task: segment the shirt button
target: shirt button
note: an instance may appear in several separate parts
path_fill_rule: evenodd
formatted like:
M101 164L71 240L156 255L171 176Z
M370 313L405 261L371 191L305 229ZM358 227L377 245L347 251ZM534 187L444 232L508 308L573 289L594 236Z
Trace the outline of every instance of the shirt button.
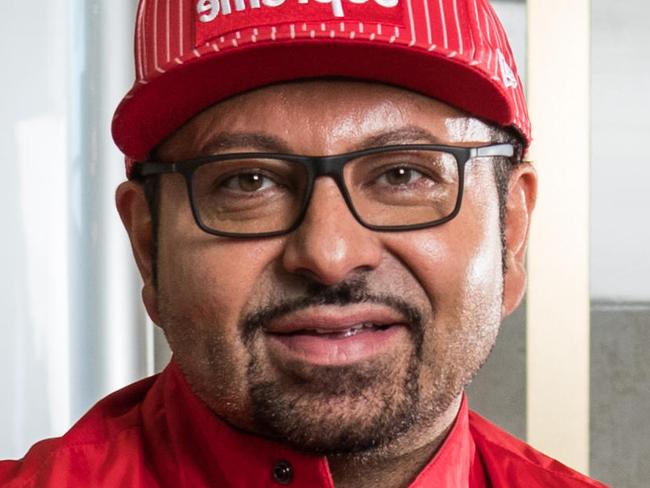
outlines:
M287 485L291 483L294 475L292 466L288 462L283 460L278 460L274 465L272 471L272 476L274 480L278 483L283 485Z

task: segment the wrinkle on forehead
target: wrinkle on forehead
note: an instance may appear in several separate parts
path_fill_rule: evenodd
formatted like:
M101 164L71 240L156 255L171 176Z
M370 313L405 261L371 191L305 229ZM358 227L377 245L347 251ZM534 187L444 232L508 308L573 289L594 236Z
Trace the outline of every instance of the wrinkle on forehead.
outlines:
M219 133L255 132L272 136L285 142L292 152L307 154L334 154L354 150L355 143L370 136L415 125L424 128L443 143L486 142L490 140L490 126L440 101L404 89L376 83L336 80L313 80L273 85L236 96L212 106L196 116L174 134L161 147L159 154L166 160L179 160L199 156L207 141Z

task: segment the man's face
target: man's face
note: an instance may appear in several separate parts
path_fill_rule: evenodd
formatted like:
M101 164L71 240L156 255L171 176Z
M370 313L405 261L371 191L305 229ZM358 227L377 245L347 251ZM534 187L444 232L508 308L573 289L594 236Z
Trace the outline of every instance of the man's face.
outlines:
M176 359L194 391L222 418L243 429L283 439L299 448L322 453L356 452L421 442L429 428L456 405L463 388L485 360L495 340L502 315L512 310L520 298L522 285L513 292L504 287L498 198L490 159L476 159L467 164L463 205L457 218L441 226L410 232L374 232L355 221L333 179L318 178L305 220L297 230L285 236L261 239L236 239L216 237L199 230L192 216L183 179L174 174L162 178L157 270L159 280L154 288L145 251L136 252L145 278L145 301L156 322L164 329ZM306 155L336 154L363 149L375 144L438 143L466 146L490 143L490 127L442 103L401 89L374 84L326 81L276 85L235 97L202 112L162 145L157 154L161 160L175 161L224 152L267 151L277 144L277 150Z

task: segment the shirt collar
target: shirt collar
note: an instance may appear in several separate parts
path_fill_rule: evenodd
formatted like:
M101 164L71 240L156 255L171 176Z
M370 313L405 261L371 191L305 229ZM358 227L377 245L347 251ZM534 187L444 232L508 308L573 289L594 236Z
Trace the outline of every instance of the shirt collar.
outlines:
M476 455L476 447L470 432L467 399L465 394L463 394L459 411L452 427L441 446L427 466L423 469L409 488L421 488L433 486L448 487L465 487L474 486L471 482Z
M242 486L279 487L278 476L289 472L292 478L290 486L294 488L334 488L326 458L304 454L277 442L240 431L222 421L192 392L177 365L172 361L158 380L163 382L161 391L166 428L165 439L158 443L158 449L165 449L164 457L168 459L167 470L173 464L179 486ZM469 486L470 472L477 452L469 430L467 401L464 394L458 415L444 442L433 458L412 483L411 488L422 488L426 486Z

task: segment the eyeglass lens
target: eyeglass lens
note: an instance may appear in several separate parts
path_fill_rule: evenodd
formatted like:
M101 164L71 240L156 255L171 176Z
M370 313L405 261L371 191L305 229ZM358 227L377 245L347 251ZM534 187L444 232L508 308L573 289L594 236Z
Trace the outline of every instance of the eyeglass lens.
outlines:
M348 161L343 168L343 181L353 206L360 219L366 224L381 227L424 224L446 218L454 212L459 192L459 174L457 161L452 154L433 150L395 150L364 156ZM192 189L195 207L204 225L216 231L232 233L257 233L278 232L291 228L299 217L305 200L309 175L306 167L299 162L270 158L243 158L238 160L218 161L204 164L196 169L192 178Z

